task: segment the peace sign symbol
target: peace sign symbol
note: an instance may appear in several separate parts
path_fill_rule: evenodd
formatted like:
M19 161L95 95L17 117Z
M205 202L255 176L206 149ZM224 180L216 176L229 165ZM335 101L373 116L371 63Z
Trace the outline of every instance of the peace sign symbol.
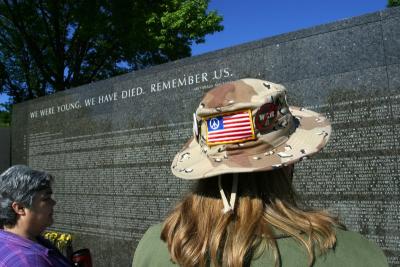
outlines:
M217 129L218 129L218 128L220 124L219 120L216 118L212 118L209 122L209 124L210 128L214 130Z

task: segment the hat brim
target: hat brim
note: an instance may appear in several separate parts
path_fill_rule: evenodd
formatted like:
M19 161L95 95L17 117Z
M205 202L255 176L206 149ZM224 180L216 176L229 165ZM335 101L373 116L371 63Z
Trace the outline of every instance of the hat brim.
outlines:
M274 148L266 151L258 151L252 154L241 153L227 157L214 158L204 153L198 142L193 137L174 158L171 168L173 174L179 178L191 180L206 178L228 173L236 173L266 171L295 163L320 151L326 144L331 134L331 126L328 120L321 114L301 108L295 107L290 107L291 112L298 122L295 131L289 136L285 142Z

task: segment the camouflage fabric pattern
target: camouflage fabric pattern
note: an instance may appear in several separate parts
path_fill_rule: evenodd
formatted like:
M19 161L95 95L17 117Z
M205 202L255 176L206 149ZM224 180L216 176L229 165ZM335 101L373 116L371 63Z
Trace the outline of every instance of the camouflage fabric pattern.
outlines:
M329 121L323 116L312 111L296 107L289 107L286 100L287 90L281 85L257 79L243 79L224 84L214 88L207 92L196 111L194 122L194 135L174 158L171 169L175 176L185 179L201 179L227 173L266 171L295 163L320 151L326 145L331 133L331 127ZM229 112L237 111L251 109L251 111L256 139L247 141L230 144L207 145L207 118L220 115Z

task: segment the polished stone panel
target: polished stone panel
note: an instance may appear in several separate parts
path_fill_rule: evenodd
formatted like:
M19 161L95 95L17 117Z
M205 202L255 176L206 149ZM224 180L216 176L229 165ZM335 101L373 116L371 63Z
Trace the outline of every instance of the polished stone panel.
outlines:
M381 35L381 28L380 23L371 23L341 30L328 32L288 42L282 44L282 56L286 71L286 80L297 80L307 78L311 78L334 73L340 73L358 69L370 68L384 65L384 54Z
M10 128L0 128L0 174L10 166L11 145L10 140L11 142L10 135Z
M400 26L399 28L400 21L400 15L396 17L391 17L387 19L382 21L383 36L385 53L386 57L386 64L400 64Z
M391 65L387 67L387 69L389 80L389 88L392 90L396 91L400 90L400 64L396 64L398 65Z

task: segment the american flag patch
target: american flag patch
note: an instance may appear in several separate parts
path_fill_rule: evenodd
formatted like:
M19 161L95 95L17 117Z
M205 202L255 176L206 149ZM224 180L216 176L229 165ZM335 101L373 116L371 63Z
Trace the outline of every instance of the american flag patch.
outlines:
M223 114L219 116L206 119L207 123L207 145L213 145L231 143L235 143L247 140L254 140L255 138L251 112L250 110Z

